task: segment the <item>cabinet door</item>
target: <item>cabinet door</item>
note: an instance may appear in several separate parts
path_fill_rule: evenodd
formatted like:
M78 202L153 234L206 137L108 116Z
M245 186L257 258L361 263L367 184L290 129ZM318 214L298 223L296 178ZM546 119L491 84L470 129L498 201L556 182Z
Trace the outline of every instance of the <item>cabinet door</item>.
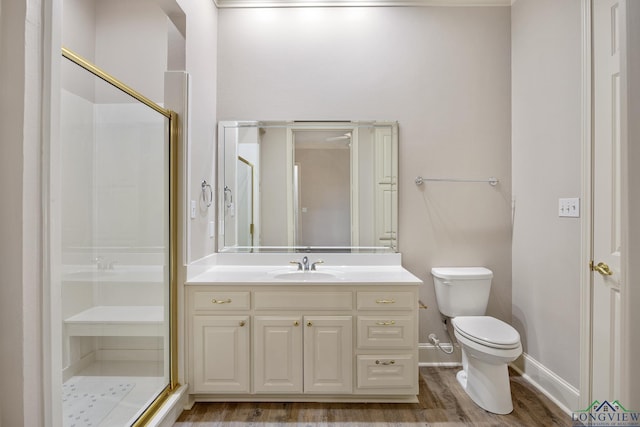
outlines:
M352 325L352 316L305 316L304 321L305 325L304 338L304 387L305 393L342 393L347 394L352 392L352 356L353 352Z
M300 316L255 316L254 321L254 389L256 393L299 393L303 391L302 362L302 320Z
M249 348L250 340L248 316L193 316L193 332L194 392L199 393L207 392L250 393L249 372Z

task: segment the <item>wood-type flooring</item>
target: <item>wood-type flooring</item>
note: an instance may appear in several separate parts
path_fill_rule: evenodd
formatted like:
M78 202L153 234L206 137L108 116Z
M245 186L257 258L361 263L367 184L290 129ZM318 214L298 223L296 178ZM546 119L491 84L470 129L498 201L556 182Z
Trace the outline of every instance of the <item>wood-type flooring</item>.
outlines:
M456 381L455 374L461 368L426 367L421 369L419 402L414 404L346 403L196 403L190 411L184 411L173 427L252 426L393 426L405 427L414 426L538 426L542 427L575 425L569 416L515 372L510 371L510 377L514 411L507 415L496 415L479 408L466 394Z

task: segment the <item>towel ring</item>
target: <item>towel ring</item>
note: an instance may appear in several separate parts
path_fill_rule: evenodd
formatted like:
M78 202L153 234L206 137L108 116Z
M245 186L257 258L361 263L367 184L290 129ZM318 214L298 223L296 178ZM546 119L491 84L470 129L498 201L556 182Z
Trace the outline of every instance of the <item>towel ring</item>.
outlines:
M213 193L212 188L210 184L208 184L206 180L203 180L201 184L202 194L202 198L207 208L211 206L212 205L213 197ZM208 190L208 198L207 195L207 188Z

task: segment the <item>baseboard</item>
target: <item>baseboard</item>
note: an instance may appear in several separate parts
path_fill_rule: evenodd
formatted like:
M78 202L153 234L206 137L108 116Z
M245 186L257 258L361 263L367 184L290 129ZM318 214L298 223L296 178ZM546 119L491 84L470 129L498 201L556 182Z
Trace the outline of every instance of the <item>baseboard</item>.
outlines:
M526 380L563 410L566 414L571 415L573 411L579 408L580 402L579 390L570 384L536 360L524 352L521 357L514 361L510 366L522 376Z
M461 366L461 354L459 346L454 346L454 352L450 355L443 352L443 351L432 344L428 343L419 343L418 347L419 351L419 366ZM441 345L445 350L450 351L451 347L451 343L442 343Z

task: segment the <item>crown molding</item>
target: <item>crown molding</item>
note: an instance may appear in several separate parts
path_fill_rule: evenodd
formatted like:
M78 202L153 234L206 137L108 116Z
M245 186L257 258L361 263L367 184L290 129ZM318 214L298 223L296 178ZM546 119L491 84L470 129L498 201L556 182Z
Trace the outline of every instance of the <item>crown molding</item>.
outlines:
M458 7L482 7L505 6L511 6L515 0L213 0L218 8L265 8L288 7L413 7L432 6L449 7L453 6Z

